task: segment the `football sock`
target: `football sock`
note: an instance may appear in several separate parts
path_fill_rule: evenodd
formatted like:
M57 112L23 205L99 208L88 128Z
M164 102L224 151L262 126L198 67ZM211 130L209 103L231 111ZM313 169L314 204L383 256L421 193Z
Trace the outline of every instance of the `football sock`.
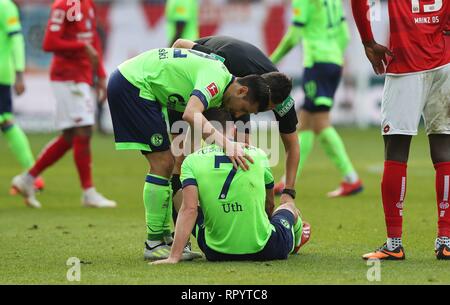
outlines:
M388 238L400 238L402 235L403 205L406 193L407 171L407 165L408 164L394 161L385 161L384 167L384 171L381 186L382 197Z
M299 214L297 221L294 226L294 235L295 241L294 245L297 246L300 244L303 232L303 223L301 218Z
M449 201L450 185L450 162L444 162L435 164L436 174L436 192L438 212L438 236L450 236L450 210L449 212L450 205Z
M387 241L387 247L389 251L392 251L396 249L397 247L402 246L402 239L400 238L388 238Z
M171 179L171 183L172 191L173 196L175 196L178 191L182 189L182 186L179 174L173 174ZM172 214L173 224L175 225L176 223L178 214L176 210L174 205L173 204L172 210Z
M92 165L92 160L90 146L90 137L86 136L75 136L73 139L73 148L74 158L77 169L79 176L82 188L85 190L93 187L92 172L91 163Z
M72 143L67 142L61 135L50 143L48 145L42 152L38 159L32 168L30 169L29 174L34 177L38 177L45 169L52 165L60 159L72 147Z
M346 182L353 183L357 182L359 179L347 153L342 139L337 132L334 127L330 126L322 130L318 137L323 149L327 155L332 161L338 169L341 174Z
M147 174L143 195L146 217L148 239L153 241L158 240L163 241L165 236L171 236L171 227L170 227L172 207L172 191L168 179L163 177L151 174Z
M308 130L306 131L302 131L298 133L298 135L300 146L300 159L298 169L297 176L299 176L303 170L305 163L313 148L314 144L314 140L315 136L313 131Z
M19 126L14 124L2 129L3 133L7 142L8 142L10 149L15 157L18 161L23 169L24 170L29 170L34 163L34 159L27 136L25 134Z

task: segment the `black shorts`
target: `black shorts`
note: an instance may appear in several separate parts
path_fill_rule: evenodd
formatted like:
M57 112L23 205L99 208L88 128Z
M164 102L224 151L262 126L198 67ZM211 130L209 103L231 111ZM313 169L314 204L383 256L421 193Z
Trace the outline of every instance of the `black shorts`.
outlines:
M280 260L287 259L294 246L294 233L295 217L289 210L281 210L274 215L270 220L275 229L272 233L264 248L260 252L252 254L227 254L221 253L209 248L205 240L205 233L203 215L199 208L199 216L197 220L196 232L192 232L196 236L199 247L209 261L257 261Z
M167 131L167 127L161 106L157 101L150 101L139 96L140 90L133 85L117 70L111 75L108 86L108 101L110 109L114 131L116 145L116 149L121 150L139 150L145 152L160 152L170 150L170 142Z
M326 112L330 111L333 105L333 100L341 79L342 73L342 67L336 64L324 63L317 63L311 68L305 68L302 86L305 93L305 101L302 108L309 112Z
M12 99L11 86L9 85L0 85L0 124L13 118L12 111Z

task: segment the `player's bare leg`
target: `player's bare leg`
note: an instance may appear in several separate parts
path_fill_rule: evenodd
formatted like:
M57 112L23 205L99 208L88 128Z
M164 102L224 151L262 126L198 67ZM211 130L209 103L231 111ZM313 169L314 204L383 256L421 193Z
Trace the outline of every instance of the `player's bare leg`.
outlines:
M376 259L399 260L405 259L405 255L402 243L402 234L403 212L404 202L406 195L407 164L409 156L410 145L412 137L407 135L391 135L384 136L385 150L385 162L382 183L382 198L385 216L387 231L387 242L376 251L364 255L363 259Z
M438 214L438 229L437 238L435 242L435 252L437 259L444 260L450 260L450 216L449 207L450 179L450 135L438 134L433 134L429 136L430 150L431 156L436 172L436 194Z

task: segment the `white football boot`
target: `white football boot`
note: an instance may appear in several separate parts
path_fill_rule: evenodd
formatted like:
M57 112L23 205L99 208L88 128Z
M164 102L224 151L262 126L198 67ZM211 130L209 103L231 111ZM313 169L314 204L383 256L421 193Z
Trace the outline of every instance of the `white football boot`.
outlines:
M41 204L36 198L36 193L34 183L34 179L29 174L25 173L17 176L13 178L12 183L12 188L18 193L23 196L25 200L25 204L29 207L34 208L41 208Z
M164 241L159 242L159 243L152 241L147 241L145 242L144 255L144 260L159 260L166 259L170 256L171 248L171 247L167 245ZM150 245L155 244L153 247Z
M106 198L101 194L97 192L95 188L91 188L84 191L82 197L82 202L83 206L87 207L98 208L115 208L118 204L114 201L110 200Z

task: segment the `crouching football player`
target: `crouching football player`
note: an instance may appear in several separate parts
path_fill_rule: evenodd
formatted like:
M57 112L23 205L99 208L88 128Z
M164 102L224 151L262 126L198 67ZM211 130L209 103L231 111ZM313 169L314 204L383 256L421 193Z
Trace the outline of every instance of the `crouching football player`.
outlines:
M273 191L274 181L266 154L260 149L250 146L245 149L246 153L253 158L254 162L249 165L250 169L246 171L234 168L219 142L205 147L186 157L182 165L183 203L178 216L175 236L170 257L165 260L154 262L154 264L171 263L177 263L182 259L183 248L189 238L190 231L197 237L198 245L209 261L253 260L257 261L287 259L289 254L298 252L299 247L309 240L309 224L305 227L308 231L308 236L303 237L303 222L293 201L286 202L273 212L274 206L274 195ZM226 135L230 138L234 138L235 128L231 116L227 113L219 109L211 109L204 114L209 121L218 121L226 131Z
M145 208L148 238L145 244L144 259L163 259L169 256L172 239L171 234L172 190L169 182L174 166L174 157L170 149L170 143L163 111L165 108L182 114L182 119L190 124L192 129L210 130L201 134L205 138L212 136L217 142L223 144L230 159L235 167L248 168L246 160L252 162L252 158L244 151L240 144L231 141L218 131L203 117L202 112L208 108L223 107L234 113L246 114L253 113L266 109L270 98L270 89L264 79L256 74L242 78L234 78L222 63L206 54L191 50L163 48L148 51L123 63L111 77L108 87L109 102L114 130L117 150L137 150L142 152L149 163L150 171L146 178L143 195ZM183 259L191 259L197 257L186 248ZM194 117L198 126L194 125Z

